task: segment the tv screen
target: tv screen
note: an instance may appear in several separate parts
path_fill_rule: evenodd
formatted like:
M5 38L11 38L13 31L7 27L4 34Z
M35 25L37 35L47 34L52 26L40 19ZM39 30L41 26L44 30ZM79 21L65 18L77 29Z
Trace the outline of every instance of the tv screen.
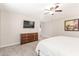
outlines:
M34 28L34 21L24 21L23 24L23 28Z

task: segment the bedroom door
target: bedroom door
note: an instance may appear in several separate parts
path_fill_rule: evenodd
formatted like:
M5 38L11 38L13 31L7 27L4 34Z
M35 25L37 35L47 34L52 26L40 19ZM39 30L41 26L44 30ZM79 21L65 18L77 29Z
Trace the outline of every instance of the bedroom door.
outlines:
M52 36L54 34L53 31L54 29L52 25L54 24L50 21L45 21L47 22L41 22L41 35L43 38L47 38Z
M40 35L41 39L43 39L47 37L47 26L45 22L41 22L40 24L41 30Z

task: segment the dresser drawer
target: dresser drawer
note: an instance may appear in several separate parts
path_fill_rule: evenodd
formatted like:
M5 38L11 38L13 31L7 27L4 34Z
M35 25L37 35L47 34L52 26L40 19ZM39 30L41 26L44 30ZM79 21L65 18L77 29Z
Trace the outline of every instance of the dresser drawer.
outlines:
M21 34L21 44L26 44L24 43L32 42L38 40L38 33L23 33L25 34Z

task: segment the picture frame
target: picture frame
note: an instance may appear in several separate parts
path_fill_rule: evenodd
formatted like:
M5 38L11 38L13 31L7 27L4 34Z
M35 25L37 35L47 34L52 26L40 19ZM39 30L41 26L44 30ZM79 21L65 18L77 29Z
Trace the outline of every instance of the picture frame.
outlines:
M65 31L79 31L79 19L74 19L72 20L66 20L64 23L64 27Z

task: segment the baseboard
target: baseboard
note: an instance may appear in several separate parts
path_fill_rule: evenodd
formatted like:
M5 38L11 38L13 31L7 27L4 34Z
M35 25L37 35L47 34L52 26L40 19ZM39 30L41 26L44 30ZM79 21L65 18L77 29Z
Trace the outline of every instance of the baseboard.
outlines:
M17 43L13 43L0 46L0 48L11 46L20 44L20 42L15 42Z

